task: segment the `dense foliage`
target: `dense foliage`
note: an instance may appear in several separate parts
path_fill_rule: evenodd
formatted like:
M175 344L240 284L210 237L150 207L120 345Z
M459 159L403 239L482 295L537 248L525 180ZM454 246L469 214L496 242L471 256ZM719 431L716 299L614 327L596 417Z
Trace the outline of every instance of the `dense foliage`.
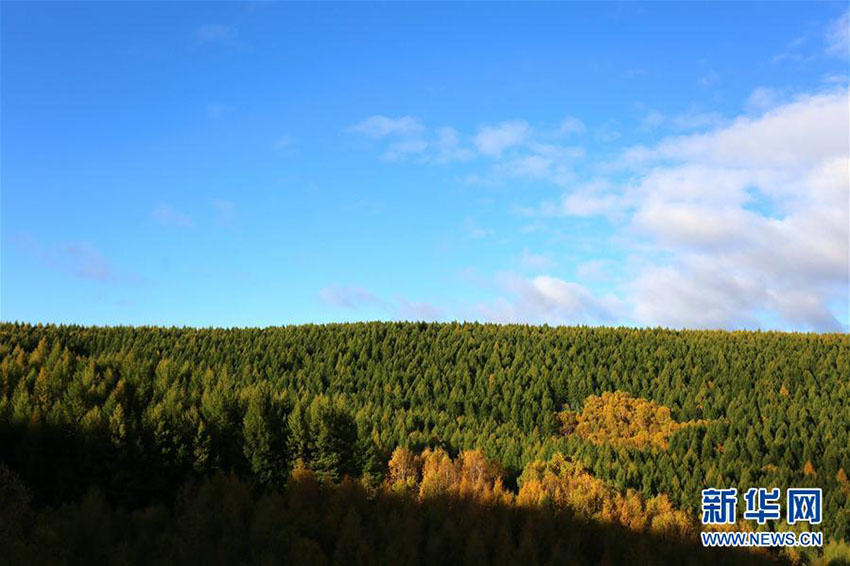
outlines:
M613 393L605 392L601 396L591 395L585 400L583 410L579 413L566 409L558 414L564 434L576 434L597 444L606 444L639 448L657 447L666 449L671 435L682 426L708 424L700 421L685 424L679 423L672 419L670 409L648 400L633 397L627 393L619 391Z
M541 466L558 453L624 493L631 489L647 501L664 493L673 507L695 515L701 489L711 486L756 487L818 486L824 488L824 532L831 538L850 540L850 336L841 335L575 328L465 324L367 323L236 330L0 325L0 458L30 488L37 506L79 500L90 486L99 486L108 501L129 508L170 501L187 480L226 471L254 484L282 489L293 468L307 467L328 483L361 476L366 485L378 485L397 445L418 451L442 446L450 457L478 447L500 465L506 491L519 492L523 469L536 464L542 490L547 476ZM587 434L563 434L563 412L586 416ZM650 428L648 442L630 421L611 429L606 423L632 416ZM642 441L605 441L613 429ZM629 406L600 405L603 393L629 393L603 397Z
M258 490L232 475L217 474L183 489L174 508L158 505L131 512L110 505L97 490L88 493L78 502L34 513L21 490L0 490L0 549L4 563L50 565L71 564L156 564L169 565L300 564L319 566L324 564L451 565L509 564L566 566L589 564L636 564L777 565L787 561L741 550L702 548L696 541L635 531L619 525L585 521L567 509L521 506L455 494L434 494L421 498L412 493L370 489L345 479L339 486L318 482L311 473L298 468L284 489L275 492Z

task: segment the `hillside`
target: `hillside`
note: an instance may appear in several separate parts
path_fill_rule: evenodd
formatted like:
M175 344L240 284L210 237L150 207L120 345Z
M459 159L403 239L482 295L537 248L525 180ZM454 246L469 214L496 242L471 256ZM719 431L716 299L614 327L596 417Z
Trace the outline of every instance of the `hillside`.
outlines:
M587 529L617 528L692 544L700 490L710 487L820 486L824 491L823 530L829 539L850 540L850 343L847 335L405 323L363 323L239 330L0 325L0 456L13 480L27 486L35 510L72 502L85 506L96 487L105 513L172 505L175 497L200 480L207 489L265 487L271 495L245 498L287 497L290 473L308 474L325 491L356 478L364 502L355 520L359 529L377 529L369 512L403 513L412 498L420 505L436 505L434 497L467 502L458 513L477 513L472 507L498 508L512 528L527 520L546 532L557 527L547 521L580 521ZM603 504L558 497L552 477L569 493L576 480L595 485ZM475 453L488 480L463 482L462 456ZM399 446L408 451L412 472L397 485ZM579 558L577 562L602 560L601 551L593 550ZM453 479L437 485L433 479L453 474ZM563 548L594 544L572 540ZM189 520L177 512L166 521ZM531 510L547 518L529 520ZM633 550L644 545L634 538Z

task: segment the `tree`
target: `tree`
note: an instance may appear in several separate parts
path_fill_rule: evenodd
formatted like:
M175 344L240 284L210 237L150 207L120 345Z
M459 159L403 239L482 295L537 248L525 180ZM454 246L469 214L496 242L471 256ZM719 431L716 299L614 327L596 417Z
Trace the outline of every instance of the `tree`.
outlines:
M416 455L406 447L399 446L394 450L388 465L387 481L390 486L397 489L406 489L415 488L418 484L418 479L420 472L420 462Z
M356 477L360 474L355 451L358 443L356 423L353 418L343 407L340 401L332 402L326 398L318 397L311 407L311 414L315 429L315 454L311 463L313 468L321 478L336 482L345 476Z
M289 452L294 461L294 465L309 466L313 459L315 452L315 438L311 421L309 414L300 403L296 403L288 418L289 440Z
M268 387L260 385L254 390L249 400L243 423L244 452L254 476L264 485L281 487L285 482L289 471L288 443L285 408L273 399Z
M458 489L459 472L455 464L444 450L440 448L426 449L422 454L422 480L420 484L420 497L425 498L449 495Z

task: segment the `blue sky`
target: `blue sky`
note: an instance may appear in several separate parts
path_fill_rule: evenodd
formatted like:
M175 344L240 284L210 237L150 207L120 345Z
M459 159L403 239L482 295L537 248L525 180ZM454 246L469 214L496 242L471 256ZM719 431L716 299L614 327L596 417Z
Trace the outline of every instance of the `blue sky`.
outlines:
M543 4L3 3L2 8L2 252L0 319L32 322L238 326L383 319L444 320L833 331L848 329L848 60L846 3L646 3Z

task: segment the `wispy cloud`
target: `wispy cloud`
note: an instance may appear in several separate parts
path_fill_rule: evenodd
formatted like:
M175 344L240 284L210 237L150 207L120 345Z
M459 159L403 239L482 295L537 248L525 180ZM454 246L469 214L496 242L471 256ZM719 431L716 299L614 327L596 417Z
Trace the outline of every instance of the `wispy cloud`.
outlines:
M492 157L499 157L506 149L520 145L528 138L531 129L527 122L520 120L502 122L494 126L487 126L480 128L474 139L476 148L481 154Z
M203 43L209 43L231 41L235 39L238 35L238 31L234 28L226 25L218 24L205 24L197 27L194 34L197 41Z
M621 132L617 129L617 125L615 121L609 121L604 123L596 128L594 133L597 140L606 143L611 143L619 140L622 136Z
M353 309L367 305L382 305L383 301L369 291L361 287L353 286L345 286L331 285L323 288L319 291L319 298L328 305L348 309Z
M404 116L397 118L392 118L381 115L375 115L365 119L362 121L347 128L347 131L364 135L374 138L383 138L389 136L400 136L405 137L419 134L424 129L420 122L415 118L410 116Z
M563 193L559 202L545 201L537 207L527 207L520 209L521 215L533 217L537 216L542 217L575 216L573 217L615 216L621 213L624 207L623 195L618 194L614 186L607 180L602 178L580 184L572 184L569 191Z
M402 320L415 321L436 321L441 319L444 314L444 309L427 302L412 302L402 298L398 300L396 317Z
M319 298L325 303L331 306L348 310L355 310L366 307L378 308L388 313L391 318L401 320L429 321L438 320L443 316L444 309L428 302L414 301L401 297L391 300L387 300L362 287L356 286L344 286L333 285L322 288L319 292Z
M846 74L838 73L827 73L822 76L821 81L828 85L834 85L847 86L848 82L850 82L850 75Z
M714 70L710 70L698 78L697 83L700 87L704 88L708 88L715 85L719 81L720 77L719 73Z
M489 303L484 303L477 306L477 313L487 320L504 323L527 322L557 324L598 324L614 321L617 317L614 311L619 308L619 301L613 297L598 299L586 288L579 284L548 275L526 278L514 273L502 273L497 276L497 283L508 296L502 296Z
M586 132L586 127L583 121L574 116L567 116L560 122L560 132L567 135L574 134L580 134Z
M464 220L462 228L467 237L475 240L486 238L494 234L494 230L490 228L485 228L479 225L476 219L471 216L467 216Z
M771 61L774 63L779 63L787 61L802 62L811 59L813 55L806 55L802 50L806 43L806 36L799 36L790 41L782 52L772 57Z
M662 128L674 131L683 132L717 126L723 123L725 119L720 113L695 110L673 114L666 114L654 109L647 108L641 104L637 104L638 109L644 113L640 121L640 130L645 131L650 131Z
M758 112L762 112L772 107L777 106L782 96L781 92L775 88L765 87L756 87L747 100L747 108L751 111Z
M539 133L525 121L516 120L481 126L472 135L464 135L454 128L445 126L430 130L412 119L387 119L383 117L372 117L348 129L378 140L388 137L381 159L387 161L398 161L409 159L417 163L444 164L479 160L484 162L483 170L461 176L466 183L486 186L496 186L507 180L516 179L564 183L572 177L571 165L585 157L585 149L579 146L558 144L558 138L584 131L585 126L578 118L568 117L561 124Z
M609 279L609 271L611 267L611 261L599 259L594 259L583 262L577 266L577 273L580 279L590 282L591 281L604 281Z
M405 139L393 142L389 145L386 151L381 155L381 159L387 161L395 161L409 157L423 154L428 147L428 143L424 140L420 138L413 138L411 139Z
M346 128L345 132L361 135L376 140L386 140L388 144L379 158L384 161L399 161L413 157L420 157L424 155L430 144L422 136L424 128L417 118L409 116L394 118L381 115L374 115Z
M850 54L850 10L848 10L830 23L827 28L826 33L826 51L828 54L846 57Z
M161 224L165 226L170 226L186 228L194 227L194 222L190 216L176 209L173 205L167 204L160 204L154 209L152 214L154 219Z
M99 281L107 281L116 279L117 277L109 263L100 251L88 244L82 243L73 243L61 246L57 255L58 261L71 273L81 278Z
M553 260L546 255L542 254L536 254L531 252L527 249L524 249L519 259L520 265L525 269L537 271L552 269L556 264Z
M619 161L625 165L627 181L603 179L565 191L560 206L544 205L540 209L575 216L612 215L629 241L642 240L646 261L624 291L634 321L682 327L758 327L770 315L797 329L840 330L840 326L829 305L848 302L848 259L850 218L847 128L836 126L848 123L847 90L843 89L805 96L764 110L757 116L743 116L703 133L665 138L652 147L635 147L624 152Z
M584 149L554 143L563 128L549 128L551 137L520 119L483 126L467 137L453 129L444 130L445 146L465 149L484 170L467 174L468 181L488 186L516 178L563 187L561 199L518 209L536 220L528 229L540 228L545 217L551 225L561 217L607 220L621 249L639 259L630 263L628 276L604 260L585 261L576 271L581 281L604 281L617 287L616 296L595 297L589 288L548 274L529 279L519 276L503 278L501 285L507 294L478 308L479 315L495 320L580 321L582 316L597 320L629 320L640 324L714 328L785 324L790 328L835 330L841 327L830 305L848 303L848 214L848 142L844 125L848 124L847 87L842 85L825 92L798 96L765 87L755 90L746 102L747 112L733 118L699 110L681 114L649 114L650 126L665 128L670 133L652 145L622 148L597 175L577 177L573 167L584 158ZM409 145L419 162L436 163L433 136L423 127L406 139L426 139L427 145ZM469 216L462 228L468 238L481 239L493 234ZM524 269L550 270L554 267L527 251L519 262ZM614 132L615 122L595 127L595 135ZM577 123L571 121L566 130L578 131Z
M444 126L436 130L436 138L432 144L435 151L434 160L439 163L446 163L472 160L475 156L474 151L470 148L463 146L459 132L452 127Z
M143 280L141 276L134 272L118 270L97 247L87 242L66 242L48 246L42 246L33 236L22 234L12 240L21 251L51 269L82 279L100 283L137 283Z
M287 148L291 146L293 142L293 140L290 136L286 135L282 135L274 140L273 145L276 149L282 149Z

